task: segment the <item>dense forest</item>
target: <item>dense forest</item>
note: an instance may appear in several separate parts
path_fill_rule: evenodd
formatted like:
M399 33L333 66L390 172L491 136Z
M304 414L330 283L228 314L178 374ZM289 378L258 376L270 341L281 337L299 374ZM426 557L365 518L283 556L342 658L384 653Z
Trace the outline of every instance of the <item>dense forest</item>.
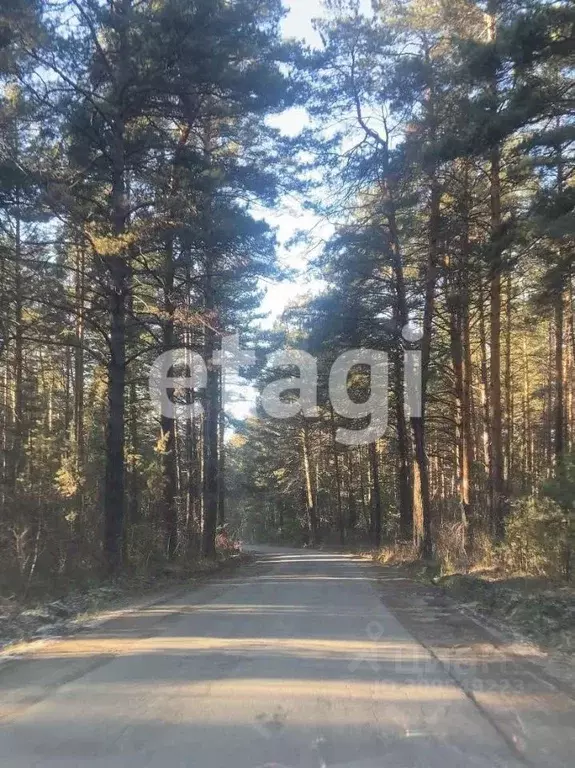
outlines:
M80 574L216 556L217 528L227 522L238 535L268 541L406 546L424 557L480 558L501 550L513 566L570 578L575 535L575 9L571 3L540 0L375 0L368 16L351 0L329 0L317 28L323 44L316 51L282 36L280 0L0 0L0 516L1 584L23 587L47 577L65 582ZM223 337L236 332L260 354L248 374L259 388L287 373L265 363L267 353L289 347L305 350L319 361L318 415L276 419L262 410L242 421L224 403L222 369L210 363ZM382 438L350 448L336 439L343 422L328 396L328 370L343 350L380 349L389 355L389 426ZM303 232L311 273L323 281L324 291L296 300L267 332L257 322L265 283L285 278L275 230L263 213L279 208L285 196L296 197L332 233L325 239ZM206 385L171 395L201 406L184 420L158 413L147 392L150 367L159 355L180 348L207 360ZM412 350L421 351L421 413L405 409L405 361ZM295 107L306 112L308 123L297 136L283 134L271 119ZM349 390L359 403L369 396L369 371L359 365L348 378Z
M314 59L314 85L308 101L316 142L310 150L321 173L322 192L315 209L334 223L333 237L313 247L313 270L328 284L324 292L296 303L284 315L281 330L287 343L305 348L319 359L321 412L317 419L252 419L236 439L232 453L235 472L248 480L243 514L252 535L344 544L370 541L373 546L405 541L426 556L463 561L486 559L502 549L511 567L569 576L574 529L575 473L573 462L575 418L574 248L575 158L575 11L570 3L522 2L413 2L375 2L373 18L362 17L352 3L328 3L331 13L318 24L324 47ZM387 350L390 358L389 428L382 440L349 449L334 438L340 421L326 391L327 372L342 350L361 347ZM415 418L405 411L404 351L417 347L421 351L423 407ZM348 381L359 402L366 398L369 385L359 370ZM422 330L420 344L407 342L401 330L410 322Z

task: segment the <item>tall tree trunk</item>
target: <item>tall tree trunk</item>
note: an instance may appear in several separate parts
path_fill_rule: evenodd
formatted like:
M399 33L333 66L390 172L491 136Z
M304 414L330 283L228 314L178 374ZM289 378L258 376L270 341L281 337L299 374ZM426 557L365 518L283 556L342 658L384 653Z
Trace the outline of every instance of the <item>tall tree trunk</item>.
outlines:
M166 556L170 561L175 556L178 542L178 527L176 502L177 488L176 443L175 420L168 416L162 414L160 444L162 471L162 501L164 528L164 551ZM175 307L173 298L175 271L173 255L173 239L170 235L165 245L165 255L163 280L164 302L164 315L162 325L162 348L165 353L175 350L174 317Z
M403 355L396 352L396 359L393 369L393 381L396 417L397 447L397 482L399 509L399 534L402 541L412 541L415 535L414 525L413 504L411 489L411 455L404 403L404 390Z
M501 385L501 346L502 262L500 246L502 223L501 194L501 154L500 147L496 145L491 152L490 161L490 239L493 252L490 267L490 403L491 409L490 418L491 464L490 493L492 524L498 538L503 538L506 509L504 474L502 400ZM497 38L497 16L499 9L499 0L489 0L488 6L490 42L495 42ZM491 110L494 116L497 114L499 98L498 89L498 74L495 67L490 81Z
M568 338L570 341L570 366L568 370L567 380L569 388L568 430L569 450L571 453L575 448L575 323L574 312L575 312L573 291L572 276L570 275L568 279Z
M500 259L496 259L496 263L491 266L490 289L490 413L491 473L490 492L492 521L497 538L502 538L504 530L505 507L504 502L504 490L502 414L501 373L501 270ZM499 152L494 151L491 164L492 187L491 191L492 207L492 237L497 238L501 223L500 203Z
M544 459L544 465L543 470L545 478L549 478L553 475L554 455L553 433L555 418L554 398L556 389L555 377L555 365L554 322L550 321L548 324L547 383L546 398L546 409L543 418L543 434L541 435L542 451Z
M527 481L524 489L533 494L535 487L533 480L534 467L533 464L534 450L532 420L531 413L531 401L529 388L530 384L530 379L529 356L527 352L527 340L524 332L523 341L523 367L524 371L523 386L524 416L523 420L524 426L524 434L523 439L525 455L525 468L524 470Z
M373 543L376 548L381 547L382 533L382 513L381 492L379 474L379 465L376 442L369 443L369 456L371 469L372 483L372 517Z
M223 407L225 400L225 371L223 365L220 370L220 399L218 421L218 524L221 526L225 525L226 517L225 503L226 499L226 485L225 480L226 476L225 469L225 413Z
M82 240L75 249L75 290L76 324L74 359L74 434L76 469L78 473L83 473L84 465L84 348L85 326L84 318L85 308L85 245Z
M437 276L439 240L441 190L434 170L431 180L430 215L429 224L429 254L426 272L422 346L421 351L421 394L421 418L412 418L412 426L414 434L414 449L417 471L414 475L414 485L419 485L420 490L419 494L423 526L423 538L421 549L423 557L430 558L432 553L431 507L427 453L425 443L425 417L431 346L435 305L435 295Z
M187 465L186 514L186 528L187 536L186 547L190 546L190 535L193 531L193 546L197 547L197 534L201 529L201 515L200 466L198 444L198 432L195 418L189 418L186 423L185 441L186 445L185 453ZM188 391L186 398L188 407L193 405L193 394Z
M417 536L414 518L415 510L415 498L412 493L411 455L405 408L405 391L403 353L403 346L398 339L394 369L394 388L396 412L396 421L398 456L398 488L400 519L400 537L405 541L413 539ZM409 316L401 250L393 202L391 195L388 191L389 206L388 217L395 292L394 319L399 332L409 324Z
M6 495L9 479L9 451L8 438L9 420L8 416L10 395L9 388L9 366L6 359L2 376L2 405L0 413L0 461L1 465L0 486L0 514L2 519L6 519ZM7 344L10 322L10 316L7 297L6 282L7 276L5 252L0 248L0 310L1 314L0 325L1 342L0 351L1 355L7 355Z
M348 450L347 455L347 463L348 473L347 477L348 481L347 487L348 497L348 528L350 531L354 530L357 524L357 514L355 494L354 483L354 463L352 450Z
M505 347L505 415L506 424L505 441L505 454L504 461L506 489L508 494L512 492L513 466L513 386L512 361L511 349L512 343L512 285L511 274L506 275L506 324Z
M366 489L364 479L364 464L361 446L358 450L359 452L359 478L360 490L361 508L362 518L366 526L369 526L369 519L366 500ZM408 494L408 502L409 500L409 492ZM399 472L397 474L399 478Z
M466 293L464 305L462 309L462 323L463 327L462 331L464 348L463 355L463 379L462 402L462 435L464 447L464 461L462 475L463 500L467 517L470 523L470 535L473 540L475 525L474 489L472 482L472 469L474 462L473 415L472 364L469 321L469 301Z
M20 209L20 196L18 192L16 203L14 255L14 317L13 321L14 329L13 382L14 386L13 407L13 428L11 474L10 486L13 494L16 492L18 479L23 469L24 457L23 448L24 428L23 417L24 413L23 404L23 374L24 354L23 331L23 318L22 253L22 225Z
M457 483L461 508L462 521L467 524L470 518L470 469L468 443L470 435L469 408L467 397L465 379L465 367L463 346L462 311L460 295L458 292L456 297L449 302L450 316L450 334L452 363L454 376L456 445L458 474Z
M139 464L140 442L138 427L138 405L136 383L132 381L129 387L129 425L130 437L131 459L128 477L128 526L137 524L140 520L140 473Z
M462 502L465 514L469 522L469 547L473 546L476 525L472 471L475 459L473 377L470 320L470 292L467 280L467 273L471 265L471 248L470 237L472 198L470 190L470 162L464 162L463 231L461 249L461 261L458 272L458 285L461 298L461 332L462 354L462 438L463 445L462 466Z
M345 522L343 514L342 497L342 489L341 472L338 451L337 452L336 430L335 417L333 407L330 402L330 415L331 441L334 464L336 485L336 498L337 524L339 536L339 542L342 547L345 543Z
M73 425L72 390L72 360L71 347L66 345L65 352L64 401L64 432L68 443L71 442ZM66 454L69 454L69 444L66 445Z
M126 331L126 302L129 290L128 250L123 242L126 232L129 212L126 197L125 127L124 120L126 87L130 58L128 39L129 15L132 0L122 0L113 7L113 23L119 39L115 100L115 115L112 127L112 145L111 149L112 169L111 202L112 232L117 240L118 253L105 257L110 279L108 300L110 320L108 378L108 415L106 435L106 466L104 496L104 554L109 573L117 573L122 566L125 504L124 483L125 459L124 455L125 439Z
M205 558L214 558L216 553L215 543L218 514L218 430L220 397L219 392L219 372L216 366L211 362L215 349L215 339L216 333L213 327L214 319L214 301L211 268L209 264L207 270L205 297L205 308L206 316L204 356L208 370L205 398L206 405L204 415L203 459L204 473L204 511L202 537L202 552Z
M192 408L195 402L195 396L192 390L186 389L186 404L191 417L186 420L185 439L185 453L187 468L186 507L186 552L192 542L193 549L199 549L199 542L197 537L201 530L201 502L202 498L201 487L201 452L198 445L200 438ZM191 351L194 344L194 337L192 325L189 320L185 331L186 349L186 359L189 370L189 375L193 378ZM189 319L192 311L191 280L191 270L189 260L185 267L186 281L186 308Z
M319 530L316 503L313 490L313 481L311 472L308 428L304 419L300 437L302 461L305 485L305 495L308 524L310 535L310 542L311 546L316 546L319 542Z
M487 337L485 311L485 299L483 287L483 280L480 275L479 284L479 326L480 346L481 364L480 368L481 372L481 393L483 417L482 445L483 459L487 478L489 483L491 478L492 452L490 440L491 428L491 411L489 385L488 364Z
M563 293L560 289L556 294L555 307L555 389L554 441L554 449L555 467L559 468L561 464L565 450L564 395L564 359L563 348L564 326L564 300Z
M437 182L433 178L431 198L431 209L429 231L430 246L426 280L422 348L422 387L421 417L410 418L413 436L413 455L414 459L412 480L413 502L412 512L414 521L421 519L422 531L421 550L424 557L430 557L432 550L431 525L431 509L427 460L425 445L425 400L433 318L437 262L440 192ZM396 293L396 316L403 329L409 324L409 316L399 236L391 194L389 201L388 218ZM402 418L399 413L399 409L404 407L403 402L398 406L398 438ZM417 528L414 523L414 537L418 538Z
M125 306L127 272L123 259L114 256L114 263L110 265L113 287L109 300L110 312L110 357L108 365L108 417L106 439L106 469L104 499L105 517L104 548L108 569L112 573L117 572L122 565L122 548L124 517L124 475L125 407L124 403L125 381L125 331L126 327Z

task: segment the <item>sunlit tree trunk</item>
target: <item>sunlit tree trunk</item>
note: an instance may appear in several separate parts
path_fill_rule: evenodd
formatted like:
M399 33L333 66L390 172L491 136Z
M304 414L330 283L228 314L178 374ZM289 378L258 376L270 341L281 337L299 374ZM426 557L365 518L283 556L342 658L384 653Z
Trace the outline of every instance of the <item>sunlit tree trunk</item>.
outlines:
M487 481L490 483L491 476L492 454L490 438L491 430L491 413L488 370L488 360L487 339L485 309L485 300L482 276L479 277L479 330L481 363L480 367L481 379L480 383L482 408L482 440L481 440L483 459Z
M309 436L307 424L304 420L300 435L302 463L305 488L306 513L310 537L310 545L315 546L319 543L318 536L319 536L318 525L316 502L313 489L313 480L311 471L309 445Z
M502 296L502 263L499 240L501 236L502 224L501 191L501 149L497 145L491 152L489 163L490 171L490 239L493 251L489 277L490 281L490 364L489 368L490 380L490 432L491 454L490 497L493 529L499 539L503 537L506 508L504 473L502 402L501 381L501 318ZM489 41L494 42L497 37L497 16L499 8L499 0L488 0L489 28ZM490 84L491 110L496 115L499 100L497 74L494 70Z
M564 327L564 299L562 290L558 290L555 299L554 317L555 333L555 402L554 425L554 462L557 469L561 464L565 450L564 397L564 356L563 349Z

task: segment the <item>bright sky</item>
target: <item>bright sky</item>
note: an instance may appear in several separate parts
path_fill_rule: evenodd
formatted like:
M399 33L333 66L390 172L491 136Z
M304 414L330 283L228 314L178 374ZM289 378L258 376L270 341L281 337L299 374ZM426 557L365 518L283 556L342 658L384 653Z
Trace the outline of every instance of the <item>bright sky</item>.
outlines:
M265 215L266 220L276 228L280 246L278 256L281 264L300 270L297 280L267 287L267 294L262 305L262 311L271 313L263 325L270 327L285 308L287 304L299 295L310 292L317 292L321 287L321 281L313 280L308 273L307 264L310 254L308 245L287 248L287 242L299 231L313 231L316 248L319 240L330 236L332 229L328 223L320 220L308 211L304 211L296 199L284 199L281 209ZM283 23L283 32L286 37L291 37L301 40L313 47L321 47L321 40L313 27L313 20L324 15L323 0L284 0L284 4L289 12ZM297 135L308 120L304 109L293 110L269 122L289 135ZM371 0L360 0L360 7L367 16L371 11Z
M280 315L290 301L298 295L318 288L317 284L312 284L306 274L306 265L308 256L306 246L288 249L286 244L298 230L304 229L310 231L319 224L317 218L302 209L297 200L285 199L282 208L271 215L266 214L265 219L278 230L277 234L280 245L278 256L281 264L302 271L297 280L267 287L267 294L263 302L262 310L271 314L263 324L270 327L276 318ZM285 5L290 11L283 23L283 32L285 36L304 40L308 45L318 46L322 43L313 28L312 20L322 15L322 0L284 0ZM287 134L296 135L308 121L304 110L291 110L286 114L269 122Z
M278 257L281 264L298 271L297 277L292 281L266 286L267 292L261 307L263 313L269 313L269 317L260 324L264 327L272 327L275 321L291 301L302 294L318 292L322 285L321 281L315 280L309 275L308 262L313 253L309 253L309 245L300 245L288 248L287 244L296 232L303 230L314 233L314 240L328 237L333 229L329 224L320 220L310 212L303 210L297 199L290 198L284 200L280 208L272 213L266 212L265 219L276 228L279 245ZM284 4L289 12L283 23L283 32L285 36L302 40L310 46L318 47L322 44L319 36L314 30L312 20L323 15L322 0L284 0ZM305 110L292 110L270 122L287 135L297 135L307 121ZM234 393L242 402L236 402L231 409L236 417L246 416L252 409L254 402L253 389L249 386L233 387ZM367 14L370 9L370 0L361 0Z
M319 46L320 42L319 36L314 32L312 24L312 19L322 16L322 5L321 0L284 0L284 3L290 12L283 24L283 32L286 37L294 37L300 39L304 39L309 45Z
M270 213L253 211L254 215L262 215L272 226L276 227L279 244L278 258L281 264L300 271L295 280L278 284L266 285L266 294L261 307L263 313L268 313L268 318L259 323L264 327L272 327L275 321L282 313L288 303L296 297L311 290L317 291L319 284L313 282L306 276L308 255L306 245L288 249L287 243L297 231L303 229L310 231L319 224L316 217L303 210L297 199L284 199L280 209ZM312 20L322 15L322 0L283 0L290 12L283 22L283 32L286 37L293 37L304 41L311 46L319 46L321 42L318 35L314 32ZM231 396L235 401L229 409L235 418L244 418L253 413L255 402L255 391L251 385L241 380L228 383ZM278 118L273 119L269 122L287 135L297 135L308 120L305 110L292 110Z

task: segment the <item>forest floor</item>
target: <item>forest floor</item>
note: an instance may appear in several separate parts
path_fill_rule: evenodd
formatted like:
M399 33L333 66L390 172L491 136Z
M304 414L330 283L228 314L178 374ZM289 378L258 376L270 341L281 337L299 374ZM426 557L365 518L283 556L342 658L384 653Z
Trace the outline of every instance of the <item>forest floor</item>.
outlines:
M249 554L231 551L220 555L216 561L201 560L188 567L170 566L155 573L135 574L126 574L115 580L94 580L87 586L71 585L68 590L50 591L28 599L21 599L15 596L8 598L0 595L0 654L4 651L14 652L21 643L73 634L80 629L97 624L110 618L117 613L150 605L164 598L167 592L171 595L203 584L208 580L233 574L237 567L252 559Z

